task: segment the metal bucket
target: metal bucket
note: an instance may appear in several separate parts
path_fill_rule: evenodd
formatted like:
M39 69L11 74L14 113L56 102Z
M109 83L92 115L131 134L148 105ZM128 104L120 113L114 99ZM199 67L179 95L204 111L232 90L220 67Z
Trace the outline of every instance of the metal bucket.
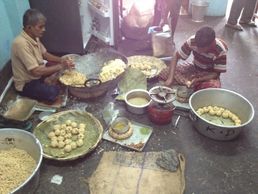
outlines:
M197 22L203 22L204 20L204 16L206 15L208 6L209 6L209 3L205 1L200 0L196 0L191 3L192 11L192 21Z
M2 128L4 129L0 129L0 150L3 149L7 149L15 147L16 148L24 150L36 161L36 167L30 176L20 185L11 192L11 193L18 194L22 194L27 193L25 194L35 193L35 191L39 183L39 176L40 166L42 162L43 152L42 147L39 141L34 135L30 133L20 129L10 128Z
M190 117L193 122L194 127L202 134L212 139L225 141L227 140L231 140L237 137L240 133L242 129L246 126L253 120L254 116L254 109L251 103L244 97L236 92L224 89L216 88L210 88L206 89L200 90L192 94L189 100L189 104L191 108ZM208 106L210 105L214 105L223 107L232 111L238 115L241 119L242 123L240 126L230 126L218 125L204 119L197 114L196 110L201 107Z

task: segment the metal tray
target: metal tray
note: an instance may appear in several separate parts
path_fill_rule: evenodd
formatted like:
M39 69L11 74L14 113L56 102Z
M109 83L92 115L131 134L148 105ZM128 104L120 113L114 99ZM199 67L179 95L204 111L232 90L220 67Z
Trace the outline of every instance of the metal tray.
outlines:
M131 122L131 126L133 130L133 134L127 139L122 140L118 140L113 138L109 135L108 130L104 133L103 138L104 139L118 144L125 147L138 151L142 151L147 143L152 133L153 129L152 127L139 123L138 123L134 121L129 121Z
M34 111L34 106L36 105L37 101L35 100L22 98L18 98L18 99L9 105L6 112L2 115L6 118L9 119L11 119L19 121L25 121L31 116Z

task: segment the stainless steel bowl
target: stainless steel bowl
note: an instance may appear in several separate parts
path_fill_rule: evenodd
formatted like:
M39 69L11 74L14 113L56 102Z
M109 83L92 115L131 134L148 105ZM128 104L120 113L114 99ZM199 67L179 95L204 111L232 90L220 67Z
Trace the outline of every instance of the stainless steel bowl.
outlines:
M39 181L39 172L40 166L42 162L42 158L43 154L42 147L38 139L32 134L26 131L20 129L10 128L2 128L4 129L0 129L0 150L5 149L7 149L15 147L19 149L25 150L26 152L32 156L36 162L36 167L30 176L19 186L10 193L20 194L29 193L34 193L38 185Z
M224 89L214 88L207 89L201 90L192 94L189 100L189 104L191 109L190 114L190 118L192 119L194 127L202 134L210 138L217 140L231 140L238 136L243 128L251 122L254 116L254 109L251 103L244 97L236 92ZM208 121L204 119L200 116L196 112L198 108L206 106L211 106L219 106L228 109L238 115L242 122L241 126L227 126L217 125Z
M129 129L130 122L127 118L123 117L117 117L113 123L112 121L111 127L113 131L119 134L121 134L126 133ZM117 126L120 125L122 126Z
M125 100L127 108L128 111L135 114L142 114L146 112L147 108L149 105L151 101L151 98L148 92L148 91L141 89L135 89L126 93L125 98ZM144 98L149 102L143 105L135 105L129 102L129 100L136 97L143 98Z

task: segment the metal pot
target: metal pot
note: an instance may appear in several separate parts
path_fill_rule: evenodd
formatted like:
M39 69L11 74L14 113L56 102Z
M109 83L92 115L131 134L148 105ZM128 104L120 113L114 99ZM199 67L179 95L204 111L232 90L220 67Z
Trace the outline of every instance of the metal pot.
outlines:
M85 84L85 87L78 87L68 86L68 89L70 93L74 96L84 99L93 98L98 97L104 94L118 83L122 77L123 74L120 74L119 76L112 80L102 83L98 78L100 72L102 68L104 63L115 59L120 59L124 61L127 65L127 59L125 56L118 52L113 49L108 48L110 49L103 49L97 52L88 54L81 57L75 60L76 68L81 73L85 74L88 79Z
M24 150L33 157L36 162L36 167L33 172L27 179L27 180L11 192L12 193L24 194L25 193L34 193L38 185L39 181L39 174L40 166L42 162L42 158L43 154L42 147L39 141L34 135L30 133L20 129L10 128L2 128L4 129L0 129L0 150L2 149L6 149L16 147L16 148Z
M135 114L142 114L146 112L147 108L149 105L151 101L151 98L148 92L148 91L141 89L135 89L126 93L125 98L125 100L127 108L128 111ZM140 105L133 104L130 102L128 101L133 98L143 98L147 100L148 102L146 104Z
M224 89L214 88L207 89L201 90L192 94L189 100L189 104L191 109L190 112L190 117L192 121L195 128L202 134L210 138L217 140L231 140L237 137L243 128L251 122L254 116L254 109L251 103L244 97L236 92ZM204 119L200 116L196 112L198 108L206 106L210 106L209 105L222 107L228 109L238 115L242 122L241 126L227 126L217 125L208 121Z

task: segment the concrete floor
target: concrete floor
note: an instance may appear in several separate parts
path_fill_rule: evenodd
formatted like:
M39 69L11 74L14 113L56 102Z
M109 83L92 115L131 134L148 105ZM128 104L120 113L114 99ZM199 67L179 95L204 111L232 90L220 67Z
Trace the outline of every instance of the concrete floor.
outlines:
M170 149L174 149L184 155L186 159L186 166L185 177L186 183L185 194L258 194L258 118L256 115L253 121L248 127L244 128L242 132L235 140L226 142L215 141L201 135L193 128L189 119L183 117L180 121L177 129L172 132L172 125L158 126L151 124L146 115L138 116L132 115L124 109L124 104L116 103L115 107L121 109L121 115L126 116L136 121L153 126L154 132L144 151L160 151ZM216 17L206 18L204 23L194 23L188 16L184 16L179 19L178 27L175 36L175 43L178 46L198 29L200 26L207 25L214 27L218 37L223 38L227 43L229 48L228 59L228 72L222 75L222 84L223 88L229 89L237 92L245 96L253 105L256 111L258 108L258 90L256 89L258 81L258 67L257 63L258 49L258 28L248 28L247 26L243 32L237 32L223 27L226 21L224 17ZM114 144L103 140L94 151L85 157L72 162L59 162L44 160L42 164L41 171L40 184L36 192L40 194L47 193L68 193L85 194L89 193L87 184L87 180L96 168L101 157L104 151L131 151ZM86 110L93 113L103 123L101 116L102 107L106 105L113 100L109 92L105 97L99 98L92 102L81 102L80 107L87 107ZM61 185L51 183L51 178L57 174L63 177L63 181ZM135 51L127 43L127 49L131 54Z

